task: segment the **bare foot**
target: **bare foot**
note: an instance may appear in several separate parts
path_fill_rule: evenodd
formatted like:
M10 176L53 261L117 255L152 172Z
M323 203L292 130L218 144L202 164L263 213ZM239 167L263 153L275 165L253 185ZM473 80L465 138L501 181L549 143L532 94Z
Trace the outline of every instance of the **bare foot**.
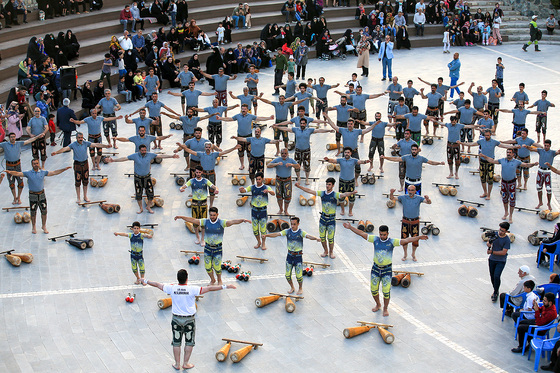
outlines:
M344 216L346 214L344 213L346 212L342 211L341 210L340 215Z
M484 199L486 200L490 200L491 199L489 195Z
M276 157L280 156L280 153L277 152L275 155Z
M353 216L353 213L348 212L350 213L347 215L352 216Z
M155 212L149 207L148 207L146 208L149 213L152 214Z
M217 284L216 283L216 281L214 280L210 282L209 285L210 286Z
M487 194L485 193L483 194L478 197L483 198L487 197Z
M503 216L502 219L502 220L506 220L508 215L507 214Z
M294 288L290 288L292 289L288 290L288 294L290 294L294 293L295 289Z
M17 200L13 200L12 205L17 205L17 203L18 205Z
M328 256L328 252L325 252L319 255L322 257L327 257Z
M372 312L377 312L381 307L380 305L376 305L373 309L372 307Z
M200 246L203 247L205 247L205 243L203 240L201 243L200 241Z
M37 233L36 228L33 228L32 230L32 234L36 234Z
M180 366L176 364L172 364L172 367L176 370L180 370Z
M258 243L254 246L254 249L257 249L261 247L261 243L260 242Z
M194 364L186 363L188 364L185 364L181 367L184 369L190 369L194 367Z
M397 192L402 192L403 190L403 188L401 188L397 190L399 191Z
M279 210L277 213L277 215L283 215L283 210Z
M513 224L513 219L510 219L508 220L509 224ZM47 231L46 233L48 233Z
M287 211L289 210L285 210L283 215L289 215L291 214Z
M384 309L383 312L383 316L385 317L389 316L389 313L387 309Z
M373 166L372 166L368 168L367 172L371 172L373 168Z
M418 259L414 256L412 256L412 259L415 263L417 260Z
M544 204L540 203L534 208L536 209L538 209Z
M81 200L77 199L76 202L78 204L82 203L81 202Z
M330 257L331 259L335 259L336 257L333 252L332 254L331 252Z
M261 248L263 251L268 249L266 247L264 244L263 244Z
M243 170L245 168L244 165L241 165L239 168L239 170Z
M301 289L297 291L299 292L295 293L298 295L302 295L303 294L303 290Z
M90 199L86 197L84 197L84 201L86 202L90 202Z
M404 257L400 259L403 261L406 261L407 259L407 258L405 255Z
M306 179L305 185L310 185L310 184L309 180Z
M20 197L19 199L18 197L16 205L17 204L18 205L22 204Z
M200 245L200 240L198 239L196 239L194 243L198 245L199 243Z
M552 208L550 204L547 205L549 210L552 210Z
M115 149L118 149L118 146L116 144L112 147Z
M449 179L453 178L453 174L451 174L447 176L447 179Z
M141 209L137 211L137 214L141 214L143 211L143 209Z
M48 234L49 232L45 226L43 226L42 229L44 233L44 234Z
M384 171L381 167L379 170L380 173L384 173Z
M455 179L459 179L458 173L457 175L456 173Z
M137 280L133 283L136 284L140 284L140 279L135 279Z

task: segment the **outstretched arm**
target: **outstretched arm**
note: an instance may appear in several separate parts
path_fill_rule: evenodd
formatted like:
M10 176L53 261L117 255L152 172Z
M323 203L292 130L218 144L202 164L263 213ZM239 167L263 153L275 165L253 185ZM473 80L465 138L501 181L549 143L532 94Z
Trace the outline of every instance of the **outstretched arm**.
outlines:
M219 156L221 157L237 149L241 148L241 145L238 144L231 148L224 151L219 152Z
M379 156L386 160L394 162L400 162L402 161L402 157L395 157L383 156Z
M316 195L317 192L316 191L309 188L305 187L301 185L297 182L294 185L302 190L307 193L314 195Z
M429 236L425 235L420 235L422 236L410 237L404 239L400 239L400 245L402 246L407 244L416 242L420 240L427 240Z
M196 226L200 225L200 221L201 220L190 217L184 216L175 216L174 219L175 221L179 219L181 219L192 224Z
M547 165L551 170L553 172L560 175L560 171L549 163L547 162L544 164Z
M128 157L114 158L109 158L111 157L107 158L107 160L109 163L114 162L124 162L129 160Z
M227 284L229 285L212 285L201 287L200 295L210 292L214 291L218 291L226 289L236 289L236 286L232 284Z
M281 236L281 232L276 232L272 233L269 233L262 236L264 238L272 238L276 237Z
M429 160L426 162L430 165L434 165L434 166L439 165L443 165L446 163L442 161L443 162L432 161L434 160Z
M337 132L339 132L339 127L335 124L334 123L330 118L328 115L325 115L326 120L329 125Z
M313 236L309 234L308 233L305 237L306 239L313 240L319 242L321 242L321 239L317 237Z
M498 161L493 158L487 156L481 153L479 155L487 161L494 164L499 164L499 161Z
M247 219L234 219L232 220L227 220L226 223L226 227L230 227L230 226L239 224L244 223L251 223L251 221Z
M530 168L535 166L539 164L539 162L529 163L523 163L523 161L519 167L526 168Z
M366 240L368 239L368 235L367 233L360 230L355 227L354 227L349 223L346 222L343 224L344 228L348 229L357 235L360 236Z
M68 167L67 167L53 171L49 171L47 175L45 176L54 176L58 175L67 170L71 168L69 165Z
M383 96L387 94L387 92L381 92L383 93L376 94L372 94L368 96L369 99L373 99Z
M17 171L5 170L4 172L10 175L17 177L24 177L24 174L21 172Z

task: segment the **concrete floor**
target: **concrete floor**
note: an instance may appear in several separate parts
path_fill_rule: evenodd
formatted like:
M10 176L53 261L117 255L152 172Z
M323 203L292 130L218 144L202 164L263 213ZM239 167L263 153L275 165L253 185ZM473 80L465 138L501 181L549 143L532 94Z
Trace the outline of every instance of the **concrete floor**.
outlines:
M510 353L515 344L512 320L500 321L501 309L489 300L491 292L485 247L480 238L480 226L497 227L503 212L497 189L475 220L458 216L456 199L441 195L430 182L446 182L447 166L426 166L423 175L424 194L430 195L434 204L421 206L422 219L434 222L441 230L441 234L421 243L417 262L401 262L401 248L394 250L394 269L424 272L425 276L412 278L411 288L393 288L389 318L370 311L373 303L368 286L373 247L338 224L335 260L319 258L322 248L317 242L305 241L303 259L331 263L329 269L316 269L313 277L304 279L304 297L293 314L286 314L281 301L258 310L253 300L272 291L281 292L288 290L284 277L285 241L279 238L268 241L268 252L253 250L254 240L249 224L225 230L224 258L237 263L236 255L260 256L270 260L266 263L242 262L242 269L252 271L251 281L240 284L231 274L224 274L225 282L237 284L239 289L207 294L198 304L196 345L191 360L197 372L222 371L277 372L295 369L316 372L411 371L415 372L530 371L535 360ZM113 236L113 231L124 231L130 222L157 223L154 239L145 243L146 278L163 282L174 282L177 269L185 267L190 271L190 284L205 285L208 279L202 266L189 266L182 250L196 250L193 237L173 216L190 214L183 204L187 194L180 194L170 173L183 171L184 161L179 159L152 166L152 174L158 181L155 189L165 200L165 206L153 214L136 215L132 180L122 174L132 172L132 163L103 165L101 173L110 175L106 188L90 190L90 197L122 205L120 214L107 215L97 206L82 208L75 205L72 171L47 179L46 190L49 207L49 235L31 235L29 225L14 225L13 212L0 214L0 248L34 253L35 261L15 269L5 260L0 261L0 372L87 372L172 372L170 320L172 310L159 310L155 302L164 295L159 290L133 285L127 239ZM549 62L556 60L560 47L547 45L540 54L522 52L518 44L493 47L460 48L463 81L490 86L497 56L504 57L506 94L502 108L513 108L508 100L523 80L532 103L539 98L541 89L548 89L550 102L560 104L560 71ZM516 236L502 279L502 291L509 291L517 281L517 268L528 263L539 284L548 282L549 270L535 267L535 248L527 243L526 236L536 229L553 230L553 223L540 220L534 213L516 212L511 230ZM392 237L399 236L401 209L387 210L383 194L398 186L397 165L388 163L384 176L376 184L358 187L366 197L356 201L355 218L372 220L376 228L387 223ZM449 84L446 65L453 56L442 54L439 47L397 52L393 69L403 85L412 78L416 89L425 86L416 77L435 82L442 75ZM227 172L236 172L239 164L235 154L224 159L217 169L220 194L216 201L222 218L250 218L250 207L236 207L237 188L230 184ZM356 58L324 62L313 60L308 66L308 77L326 76L327 83L345 82L356 69ZM214 354L223 344L221 338L245 339L265 344L238 364L216 362ZM312 136L312 176L320 178L311 187L322 190L326 176L333 176L318 159L335 152L325 152L324 143L333 142L333 133ZM391 323L396 340L387 346L375 330L347 341L341 331L356 324L358 320ZM481 187L477 178L466 171L478 168L476 161L462 167L458 198L478 201ZM297 203L299 191L295 191L291 211L302 218L301 228L317 236L320 205L304 208ZM45 238L74 231L95 241L94 248L81 251L63 242L51 242ZM380 80L380 64L372 56L369 80L361 80L365 93L379 93L388 85ZM532 168L529 191L518 194L518 206L534 207L537 200L534 185L536 171ZM437 141L431 146L423 146L422 155L437 161L445 160L445 141ZM71 164L70 153L48 158L47 169L54 170ZM269 69L260 73L260 88L270 100L273 72ZM558 148L557 109L550 110L549 129L554 149ZM511 138L510 115L502 114L497 139ZM367 101L370 119L377 110L386 114L387 98ZM234 125L225 125L223 149L233 146ZM172 130L174 136L164 142L164 151L169 155L182 134ZM163 93L162 101L179 112L180 99ZM2 207L10 206L11 194L4 184L0 189ZM134 128L119 120L119 136L131 136ZM241 77L229 84L231 91L241 93L243 82ZM120 144L119 157L133 152L130 144ZM258 115L272 115L273 109L261 103ZM123 105L122 115L134 111L140 104ZM123 300L130 291L138 296L132 305ZM32 154L26 149L22 158L26 170ZM533 116L528 119L531 137L535 138ZM364 158L369 140L359 146ZM200 106L209 106L211 99L202 97ZM330 104L338 103L338 96L330 93ZM423 113L425 106L424 100L416 99ZM274 199L268 212L277 211ZM275 154L272 146L267 148L267 156ZM272 137L272 131L267 129L263 136ZM198 86L208 92L207 82ZM164 133L170 131L165 118ZM22 200L27 204L27 189Z

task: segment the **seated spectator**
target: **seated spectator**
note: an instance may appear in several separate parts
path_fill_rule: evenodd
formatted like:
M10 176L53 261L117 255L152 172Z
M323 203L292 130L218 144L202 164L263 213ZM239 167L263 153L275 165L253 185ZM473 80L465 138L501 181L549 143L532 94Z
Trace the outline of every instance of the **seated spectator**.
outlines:
M166 60L163 62L161 67L162 71L162 78L168 81L171 88L178 87L181 85L177 82L174 80L178 77L179 71L176 67L174 60L172 56L168 56Z
M529 320L534 319L535 316L534 313L530 313L522 314L522 312L530 312L533 308L533 304L539 301L538 295L533 291L535 288L535 282L532 280L528 280L523 283L523 293L525 293L525 301L521 306L520 310L512 313L511 316L515 323L519 317L521 317Z
M559 372L560 370L560 358L559 360L560 352L560 340L558 340L555 344L550 354L550 364L541 366L541 369L545 371L552 371ZM560 325L558 325L556 329L560 334Z
M555 304L555 295L549 292L544 295L543 302L543 306L539 306L536 298L533 303L532 308L535 311L533 319L525 319L521 320L517 329L518 337L518 347L512 349L511 351L515 353L522 353L525 335L528 331L530 325L544 326L545 325L556 319L557 315ZM531 337L527 337L528 346L526 348L531 349L530 343ZM547 331L543 331L536 333L539 335L544 335Z
M74 0L73 3L75 11L76 14L80 14L79 9L80 4L82 7L82 11L85 13L89 13L87 10L86 6L86 2L83 0Z
M554 14L550 14L550 15L546 20L546 25L547 31L549 35L553 35L554 33L554 29L557 23L556 18L555 20Z
M17 5L15 4L15 0L8 0L6 4L4 5L2 13L6 22L6 28L10 28L11 26L9 25L19 25L19 23L17 17Z
M71 30L67 30L67 31L64 37L64 43L63 50L68 60L72 60L77 58L79 57L79 53L80 45L77 40L76 36L72 32Z
M98 10L102 9L103 5L103 0L91 0L91 5L90 3L91 9L92 10Z
M142 99L144 96L144 92L146 91L145 86L144 79L140 70L136 70L133 79L135 89L136 88L138 95L138 99Z
M406 25L405 25L398 27L397 33L395 38L396 40L396 48L398 49L405 48L409 50L411 49L411 46L409 38L409 33Z
M125 30L123 34L124 35L119 38L119 43L121 47L121 49L125 51L132 50L133 48L132 40L131 39L129 35L128 31Z
M296 26L295 24L293 34L294 38L304 39L304 29L301 21L297 21Z
M127 88L125 82L125 75L124 75L120 77L118 85L117 90L118 93L124 95L126 103L131 103L132 101L132 91Z
M270 54L269 50L267 50L265 41L261 41L258 47L258 51L259 57L260 57L262 62L261 64L261 68L267 67L271 67L272 65Z
M140 10L137 5L137 2L133 2L130 10L132 18L132 32L136 32L136 25L139 24L140 26L140 30L144 30L144 20L141 16L140 14Z
M248 3L245 3L244 5L245 23L246 28L251 28L251 11Z
M148 53L146 57L145 62L146 66L151 66L153 65L153 61L158 59L159 58L158 51L158 47L154 45Z
M187 22L188 18L188 5L186 1L184 0L179 0L177 3L177 21L184 24Z
M150 34L149 32L145 37L146 43L146 48L147 52L151 51L153 46L157 46L155 47L159 48L159 43L157 39L157 32L154 30L152 30Z
M164 42L162 48L159 49L158 56L159 61L163 61L162 62L168 58L169 56L173 57L173 54L168 42Z
M243 3L239 3L237 7L235 7L232 13L232 17L235 23L235 29L238 29L240 23L242 28L245 28L245 21L244 8Z
M201 73L200 70L200 65L199 56L196 52L189 60L187 64L188 64L189 69L194 75L196 79L200 80L204 78Z
M519 295L523 292L523 285L525 282L530 280L534 282L535 278L530 274L530 269L528 265L523 265L519 267L518 272L519 280L514 288L509 292L509 296L512 297ZM500 308L504 308L506 293L501 293L499 297L500 301ZM510 298L510 302L517 306L521 305L521 298ZM513 309L510 305L506 305L506 315L511 316Z
M178 54L180 49L182 49L182 45L179 42L179 36L175 27L171 27L170 31L166 34L167 41L175 54Z
M424 30L424 26L426 22L426 18L421 8L418 8L416 13L414 15L414 23L416 30L416 36L423 36Z
M25 24L29 23L27 21L27 16L30 12L29 10L28 12L25 2L22 0L16 0L15 2L17 13L23 15L23 23Z
M38 7L38 9L44 12L45 14L45 19L50 19L54 18L55 10L53 6L52 7L50 1L46 0L39 0L37 1Z
M405 26L407 22L402 12L399 12L395 18L394 19L394 27L399 28L397 27L404 26Z
M202 30L199 34L197 39L198 43L198 49L195 49L198 51L207 49L211 48L212 45L210 40L206 33L205 34Z
M28 90L33 83L30 67L29 65L28 67L28 60L30 59L25 59L20 62L18 66L18 84L25 86Z
M540 265L542 265L550 260L549 254L546 253L550 250L555 251L555 245L549 245L559 240L560 240L560 223L556 223L552 237L544 239L542 242L543 246L541 257ZM537 252L537 259L538 261L538 256L539 254L537 250Z
M169 24L169 18L165 13L163 6L159 0L154 0L154 2L150 7L150 14L157 19L158 23L165 25Z
M237 48L233 51L235 56L236 64L237 62L238 67L237 72L241 72L245 71L245 68L248 64L246 49L244 48L243 47L241 43L237 43Z
M288 23L296 20L295 17L295 5L294 0L287 0L283 5L281 9L281 13L286 17L286 21L284 22Z

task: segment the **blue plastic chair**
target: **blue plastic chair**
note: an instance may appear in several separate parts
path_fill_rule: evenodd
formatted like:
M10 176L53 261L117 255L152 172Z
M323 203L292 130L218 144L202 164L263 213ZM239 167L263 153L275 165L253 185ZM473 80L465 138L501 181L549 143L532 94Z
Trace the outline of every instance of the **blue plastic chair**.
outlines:
M553 293L555 296L555 301L556 309L559 310L559 304L560 288L560 284L552 284L548 283L550 284L545 284L537 286L537 288L540 288L544 290L542 294L540 294L541 296L541 300L544 295L545 294L549 292Z
M560 334L556 328L556 331L553 338L549 339L531 339L531 345L532 349L528 353L528 360L530 360L532 350L535 349L535 360L534 371L537 372L539 368L539 364L541 356L544 357L546 352L548 352L548 359L550 360L552 351L557 341L560 340ZM556 326L559 324L555 324L552 326Z
M554 320L549 323L545 325L541 326L534 325L530 325L528 330L524 337L522 355L524 355L527 342L528 336L530 336L534 339L538 339L543 340L549 338L549 331L553 328L557 327L559 323L555 323L556 320ZM546 333L542 335L537 334L542 331L546 331Z
M502 323L503 321L505 316L507 305L509 305L513 308L513 312L515 312L519 310L525 302L526 298L526 294L527 293L523 292L522 293L515 296L511 296L511 295L506 293L502 315ZM522 300L519 306L515 305L511 300L515 298L520 298L521 296Z
M540 265L542 252L546 245L547 251L546 255L547 254L549 255L550 265L550 272L553 272L554 262L560 260L560 241L555 241L557 242L549 243L541 243L539 247L539 250L537 262L537 269ZM550 252L552 248L554 248L554 252Z

